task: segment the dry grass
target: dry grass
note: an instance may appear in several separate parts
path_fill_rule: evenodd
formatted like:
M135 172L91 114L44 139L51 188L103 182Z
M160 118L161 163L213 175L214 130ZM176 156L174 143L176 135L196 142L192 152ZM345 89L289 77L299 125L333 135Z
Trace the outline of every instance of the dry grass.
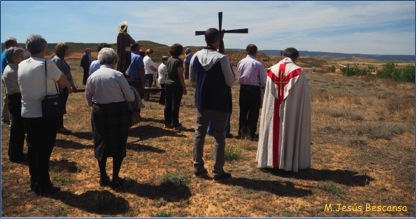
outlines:
M252 217L313 216L326 217L361 216L384 217L415 216L415 88L413 84L353 77L344 77L337 73L309 73L308 77L312 93L312 169L295 174L272 170L261 170L256 167L255 159L257 143L246 140L226 139L233 158L238 155L239 159L226 160L225 169L233 174L233 179L223 184L193 177L192 150L195 122L195 109L193 105L194 88L188 86L189 95L183 97L179 120L188 130L180 132L163 129L163 107L157 103L157 95L153 95L143 111L144 121L131 129L128 140L128 150L121 172L121 177L127 179L125 189L116 191L98 185L99 174L97 162L94 158L90 119L91 110L86 104L83 93L72 94L69 99L68 112L65 116L65 125L75 133L68 135L58 134L51 160L51 179L61 186L62 192L48 197L39 197L30 192L28 166L8 162L7 149L9 128L3 125L2 146L2 216L17 217L93 217L114 216L119 217L182 216L209 217L238 216ZM407 206L407 212L359 211L344 212L324 211L325 204L366 206L370 205ZM231 122L231 132L236 136L238 125L238 85L233 88L234 106ZM204 156L207 169L213 166L213 138L207 137ZM72 67L72 73L78 85L81 85L82 72L78 65L79 59L73 59L68 61Z

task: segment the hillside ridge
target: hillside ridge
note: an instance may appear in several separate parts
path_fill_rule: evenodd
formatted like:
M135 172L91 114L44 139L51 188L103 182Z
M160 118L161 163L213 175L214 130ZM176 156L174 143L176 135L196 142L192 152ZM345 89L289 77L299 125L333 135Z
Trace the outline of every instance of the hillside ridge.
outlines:
M369 54L347 53L324 52L318 51L308 51L300 50L300 56L304 56L322 58L330 57L337 58L360 58L380 60L395 61L412 61L416 60L415 55L385 55ZM169 55L168 53L169 45L161 44L156 42L144 40L139 40L142 49L145 50L148 48L152 48L156 52L155 56ZM93 52L97 52L97 46L101 43L89 43L67 42L70 46L71 52L82 52L86 48L91 48ZM265 55L269 55L278 56L282 54L282 50L259 50L260 53L264 53ZM57 43L49 43L47 51L52 54ZM186 46L182 45L186 48L190 48L194 52L199 50L205 46ZM238 49L233 48L229 49L225 49L227 54L234 53L234 51L246 51L243 49ZM25 43L19 43L19 47L25 48ZM115 50L116 47L116 43L110 43ZM2 43L2 50L4 50L4 43ZM165 49L166 53L162 51Z

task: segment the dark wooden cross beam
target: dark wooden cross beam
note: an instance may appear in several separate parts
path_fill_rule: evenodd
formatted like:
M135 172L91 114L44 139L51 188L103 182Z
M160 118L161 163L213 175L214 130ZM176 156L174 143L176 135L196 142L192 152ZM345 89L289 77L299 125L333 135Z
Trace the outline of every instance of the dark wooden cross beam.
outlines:
M248 28L239 29L227 30L223 30L222 27L222 12L218 12L219 26L219 31L222 31L224 33L248 33ZM219 52L224 54L224 44L225 43L221 42L222 46L220 46L219 51ZM196 37L198 35L204 35L205 33L205 31L196 31L195 33Z

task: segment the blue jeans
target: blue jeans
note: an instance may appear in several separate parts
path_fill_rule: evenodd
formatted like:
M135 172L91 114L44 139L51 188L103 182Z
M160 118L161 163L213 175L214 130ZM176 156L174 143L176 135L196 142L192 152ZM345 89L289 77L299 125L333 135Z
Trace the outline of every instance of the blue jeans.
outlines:
M165 84L165 91L166 97L164 113L165 121L165 125L171 125L175 127L176 127L180 126L179 119L179 111L183 93L183 89L181 85L175 83L173 84Z

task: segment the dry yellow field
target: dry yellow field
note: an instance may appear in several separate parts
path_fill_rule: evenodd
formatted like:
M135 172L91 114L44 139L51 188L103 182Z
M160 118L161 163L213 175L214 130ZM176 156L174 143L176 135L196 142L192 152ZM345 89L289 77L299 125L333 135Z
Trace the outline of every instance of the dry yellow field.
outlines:
M157 103L158 94L152 95L142 114L144 121L131 129L128 140L128 150L120 175L128 181L124 189L115 191L107 187L99 187L98 164L94 157L90 120L91 110L87 105L83 93L70 94L64 125L74 133L68 135L58 134L50 165L52 181L61 186L61 192L47 197L40 197L30 192L28 166L9 162L7 154L9 127L2 125L2 216L15 217L101 217L105 216L120 217L149 217L153 216L194 217L366 217L415 217L415 84L363 77L345 77L339 73L311 72L307 74L312 94L312 169L295 174L280 171L257 169L255 161L257 143L249 140L227 139L228 156L239 158L226 161L225 170L232 173L233 179L221 184L209 179L193 178L192 148L195 124L194 89L187 81L188 95L184 96L180 111L180 122L188 129L180 132L163 129L163 107ZM231 133L237 135L239 108L238 102L239 86L234 86L233 91L234 106L231 121ZM207 136L204 157L208 168L213 165L213 137ZM68 59L76 82L81 87L82 70L79 66L79 57Z

